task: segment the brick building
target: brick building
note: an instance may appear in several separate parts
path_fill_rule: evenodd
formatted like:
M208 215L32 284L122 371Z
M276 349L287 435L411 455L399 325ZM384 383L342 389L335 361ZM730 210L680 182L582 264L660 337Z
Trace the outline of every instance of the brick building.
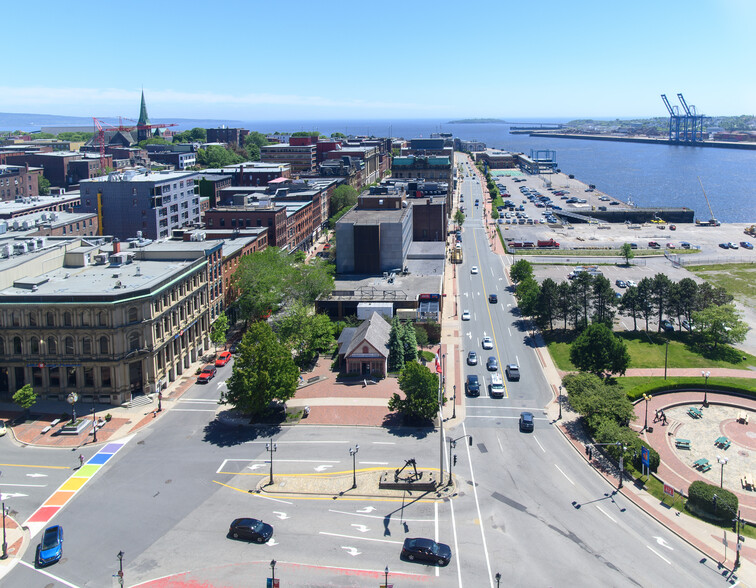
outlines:
M221 127L219 128L210 128L206 129L207 133L207 141L212 143L213 142L231 144L236 145L241 147L244 146L244 140L250 131L246 129L236 128Z
M309 139L309 137L292 137L289 143L276 144L264 146L260 148L262 162L271 163L289 163L292 173L309 173L314 171L316 167L316 145L311 143L303 144L297 144L298 140L302 140Z
M0 201L8 201L30 197L34 197L39 195L38 182L43 169L39 168L30 168L27 163L23 165L0 165Z
M6 164L27 165L42 168L44 176L52 185L67 188L78 184L83 180L89 179L98 176L101 172L101 164L99 154L72 152L53 152L45 153L27 152L29 153L5 156ZM106 154L104 162L107 167L113 167L112 156Z

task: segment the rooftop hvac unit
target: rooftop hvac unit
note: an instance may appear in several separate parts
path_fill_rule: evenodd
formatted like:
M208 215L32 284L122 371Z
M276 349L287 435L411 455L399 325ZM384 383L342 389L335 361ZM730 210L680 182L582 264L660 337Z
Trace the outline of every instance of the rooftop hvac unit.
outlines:
M56 212L52 212L54 213L51 213L51 220L55 221L58 220L59 216L60 215Z
M136 266L136 271L135 275L137 276L141 276L141 269L139 265Z
M14 247L14 253L17 254L23 254L27 252L27 244L25 243L15 243L13 247Z
M13 230L19 230L20 226L20 225L19 221L14 219L12 223L12 226Z
M37 237L36 240L38 249L42 249L44 247L45 243L45 241L43 237Z
M102 265L107 263L108 259L108 254L106 253L99 253L95 255L95 265Z
M27 242L26 241L28 251L35 251L37 247L36 246L36 240L33 239Z
M122 287L122 283L119 279L118 281L116 281L114 288L117 289L123 288Z
M21 227L23 230L27 230L31 228L28 220L24 220L21 225Z
M0 221L0 234L3 234L7 232L8 230L8 223L4 221Z
M7 258L11 257L12 249L10 244L4 244L0 249L0 256L2 256L2 258Z

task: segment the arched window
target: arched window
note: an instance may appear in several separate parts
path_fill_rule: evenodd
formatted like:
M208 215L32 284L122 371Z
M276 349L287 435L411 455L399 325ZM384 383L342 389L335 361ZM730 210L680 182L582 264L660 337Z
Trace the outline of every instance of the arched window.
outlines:
M102 336L99 341L100 351L101 354L107 354L110 352L108 351L109 347L108 339L106 336Z
M33 354L39 354L39 340L36 336L32 336L30 340L30 352Z
M128 311L128 323L134 323L138 321L138 309L135 307L131 307Z
M69 336L65 338L65 354L68 355L73 355L75 351L74 350L74 338Z
M64 326L72 326L72 315L70 312L66 311L64 314L64 318L63 320Z
M90 324L90 319L89 312L82 312L81 315L81 325L85 326L89 326Z
M91 355L92 353L92 341L90 337L84 337L82 341L82 353L85 355Z
M46 314L46 325L51 327L55 326L54 313L50 311L49 310Z
M57 341L55 337L51 336L47 338L47 350L49 355L53 355L57 354Z
M21 354L22 352L22 344L21 339L18 335L13 338L13 350L14 354Z
M132 351L138 350L140 346L140 338L139 333L136 332L129 335L128 343L129 345L129 350Z

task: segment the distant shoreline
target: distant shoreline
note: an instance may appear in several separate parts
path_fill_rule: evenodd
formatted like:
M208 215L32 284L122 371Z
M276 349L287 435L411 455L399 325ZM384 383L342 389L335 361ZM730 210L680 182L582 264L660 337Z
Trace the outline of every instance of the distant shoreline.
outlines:
M481 118L477 119L464 119L448 121L446 124L510 124L506 121L501 119L487 118Z

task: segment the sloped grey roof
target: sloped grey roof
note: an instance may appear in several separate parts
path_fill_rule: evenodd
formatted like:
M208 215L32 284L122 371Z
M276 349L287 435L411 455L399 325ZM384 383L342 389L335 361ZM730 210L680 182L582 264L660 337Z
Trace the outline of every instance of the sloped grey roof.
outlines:
M354 352L361 343L365 341L379 351L386 357L388 356L388 344L391 326L379 313L373 312L370 317L366 320L355 330L345 354L347 356Z
M342 346L345 350L348 347L352 340L354 334L357 330L357 327L345 327L339 337L337 341L338 350L341 355L342 351Z

